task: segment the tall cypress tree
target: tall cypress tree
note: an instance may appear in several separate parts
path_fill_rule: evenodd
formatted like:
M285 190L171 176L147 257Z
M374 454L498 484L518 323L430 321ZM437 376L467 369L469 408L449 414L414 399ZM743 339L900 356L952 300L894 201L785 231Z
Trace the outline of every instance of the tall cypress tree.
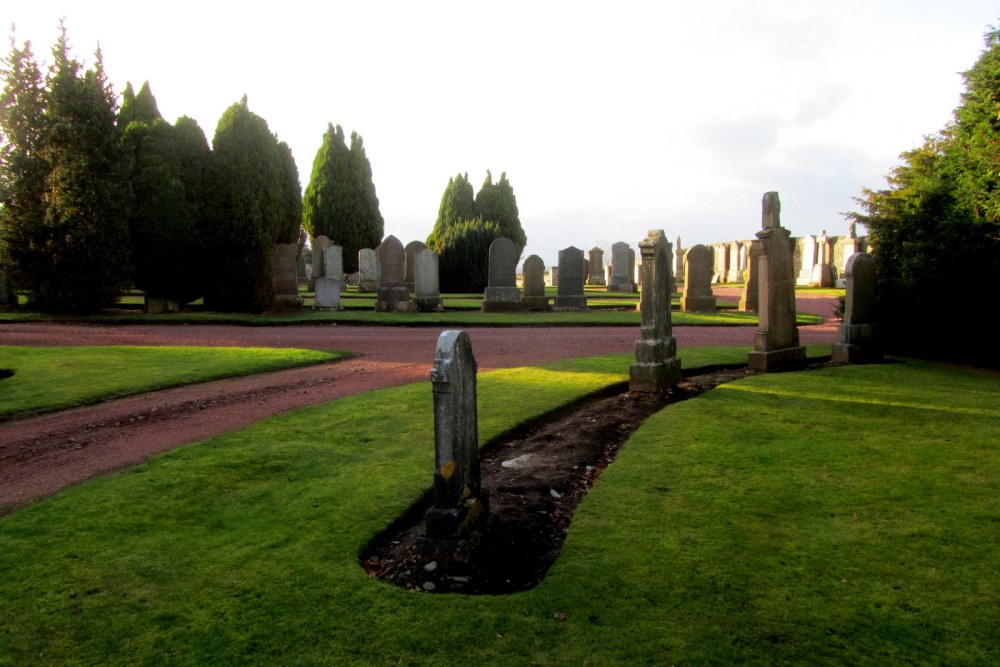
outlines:
M510 239L514 244L519 255L526 244L526 236L520 223L518 209L513 190L507 179L506 172L502 173L500 181L494 185L491 173L487 170L487 176L475 200L476 215L487 221L495 222L499 226L502 237Z
M475 218L476 212L474 191L468 180L468 174L459 173L454 178L450 178L442 197L436 222L431 234L427 237L426 245L437 252L441 252L441 239L445 232L454 225Z
M155 120L163 120L148 82L145 80L138 94L134 93L131 83L127 82L123 97L123 101L118 117L118 123L121 128L127 128L130 123L137 121L152 125Z
M373 248L380 243L384 233L384 220L379 209L379 204L373 179L372 169L363 144L363 140L357 132L352 131L351 138L349 163L353 188L353 237L345 240L344 253L353 259L347 263L349 273L355 271L358 251L364 248Z
M282 181L281 185L282 197L282 208L281 219L277 236L277 242L284 244L297 242L302 224L302 192L298 170L289 146L283 141L278 143L278 149L282 172Z
M206 196L201 229L206 252L209 277L205 297L205 305L218 310L259 312L271 307L274 294L272 260L273 250L282 226L282 185L285 179L278 143L264 119L251 112L245 98L228 108L220 119L213 141L213 155L206 177Z

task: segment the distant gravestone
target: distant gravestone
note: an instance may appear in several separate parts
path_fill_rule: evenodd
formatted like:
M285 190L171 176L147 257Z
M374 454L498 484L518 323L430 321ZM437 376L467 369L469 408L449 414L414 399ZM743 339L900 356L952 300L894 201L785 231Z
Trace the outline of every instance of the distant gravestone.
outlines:
M524 293L522 300L523 308L527 310L547 310L549 306L549 300L545 293L545 269L543 260L538 255L531 255L525 260L522 270Z
M344 273L343 248L337 245L329 245L324 252L324 276L331 278L341 283L343 282Z
M834 281L834 268L832 262L832 252L830 246L830 240L826 233L826 230L821 230L821 234L817 240L817 262L813 268L813 272L809 285L815 287L833 287Z
M440 292L439 281L439 258L437 253L425 247L415 253L413 261L414 272L413 272L415 296L414 303L416 310L423 312L434 312L443 310L443 303Z
M684 262L684 252L682 252L681 239L678 235L673 249L674 253L674 261L673 274L676 280L678 279L683 280L685 275Z
M341 305L341 292L342 282L328 276L323 276L315 281L315 296L314 301L316 310L333 310L340 309Z
M606 285L604 270L603 250L598 247L594 247L589 252L589 269L588 284L593 285L602 286Z
M314 281L320 277L325 275L324 255L325 249L332 243L328 237L322 235L315 238L312 243L312 272L308 287L311 292L314 288Z
M408 288L411 292L415 290L415 263L417 254L428 247L422 242L413 240L405 246L405 280Z
M740 263L740 255L743 245L737 241L729 245L729 264L726 282L731 283L743 283L743 278Z
M747 263L745 271L745 282L738 307L740 311L747 312L756 312L758 308L759 290L757 276L758 272L757 265L757 261L752 252L750 252L747 259Z
M616 242L612 247L612 270L611 278L608 284L608 291L615 292L627 292L634 293L637 288L633 278L634 274L634 255L626 242Z
M584 280L585 285L589 283L590 269L590 265L589 260L585 255L582 261L582 273Z
M795 282L792 247L788 230L780 226L780 203L777 192L769 192L764 195L762 205L762 230L756 234L757 239L753 242L752 251L757 260L759 297L759 328L754 340L754 350L749 354L748 363L750 369L768 372L801 366L805 359L805 349L800 346L796 318L795 293Z
M358 287L358 291L365 293L376 292L379 281L376 251L368 248L359 250L358 257L359 264Z
M688 249L684 263L685 269L684 286L679 308L686 312L714 312L716 308L716 301L712 288L713 267L712 262L712 250L705 245L699 244Z
M298 292L297 259L299 248L298 243L276 244L272 256L272 277L274 289L274 297L273 308L280 310L302 308L302 299Z
M449 330L442 333L437 342L434 365L431 371L433 390L435 426L435 470L433 478L433 506L425 513L425 530L427 539L452 541L465 539L488 515L488 502L482 490L479 459L476 379L477 367L469 337L464 331Z
M832 361L840 363L865 363L878 361L882 359L874 316L875 304L875 263L873 257L866 253L857 253L848 260L845 276L847 287L843 320L839 328L837 341L832 347Z
M482 312L506 312L520 310L521 306L521 296L516 284L516 272L518 253L515 245L510 239L498 238L491 243L489 250L488 283L481 306Z
M408 312L412 310L412 306L409 296L409 291L405 282L405 251L400 241L396 237L389 235L379 247L377 255L380 277L376 303L376 312Z
M584 292L584 282L582 269L583 251L572 246L559 252L559 265L558 269L559 281L554 306L555 310L578 310L587 308L587 301Z
M800 269L796 283L802 286L809 286L813 278L813 268L816 263L816 257L817 251L816 242L816 238L812 236L806 236L801 239Z
M713 283L722 283L726 281L729 252L728 244L717 244L712 246L714 262L714 270L712 280Z
M636 362L631 365L629 390L639 392L661 392L677 384L680 377L681 364L676 355L676 340L672 335L671 308L671 277L673 260L671 246L662 230L651 230L646 238L639 245L642 260L643 282L640 299L641 324L641 338L636 343Z
M550 286L554 287L558 287L559 282L558 277L558 266L554 266L550 268L549 276L550 276L549 282Z

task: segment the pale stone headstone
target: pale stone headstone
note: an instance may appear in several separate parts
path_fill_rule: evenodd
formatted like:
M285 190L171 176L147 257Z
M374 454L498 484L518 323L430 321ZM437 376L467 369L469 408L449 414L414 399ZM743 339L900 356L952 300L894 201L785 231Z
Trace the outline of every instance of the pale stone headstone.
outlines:
M834 268L832 262L832 253L830 249L830 240L826 233L826 230L821 230L821 234L817 240L817 262L813 267L813 272L809 285L815 287L832 287L834 283Z
M780 226L780 203L777 192L769 192L764 195L762 205L763 229L757 234L751 250L757 261L759 296L759 328L754 340L754 350L749 354L748 363L750 369L767 372L800 366L805 361L805 348L800 346L796 318L795 293L795 282L792 247L788 230Z
M603 256L603 250L598 247L594 247L589 252L589 269L588 284L602 286L606 285Z
M421 251L427 249L427 246L422 242L414 240L409 243L405 246L405 279L407 286L411 291L415 291L415 263L416 255Z
M726 281L729 255L729 248L727 244L716 244L712 246L714 262L714 271L712 279L712 283L722 283Z
M327 276L319 277L315 282L315 309L320 310L328 310L339 309L341 306L341 292L342 282L331 277Z
M716 308L716 301L712 288L713 269L712 264L712 250L701 243L688 249L684 263L685 269L684 287L680 303L680 310L687 312L714 312Z
M435 427L435 470L433 478L433 506L425 513L426 537L431 540L462 540L488 516L488 503L482 491L479 459L476 379L477 367L469 337L464 331L449 330L442 333L437 342L434 365L431 371L433 390Z
M582 268L583 251L572 246L559 252L559 266L558 270L559 280L554 306L555 310L578 310L587 308L587 301L584 291L584 284Z
M549 300L545 293L545 271L543 259L536 255L531 255L525 260L522 270L524 289L524 293L522 301L523 308L527 310L547 310L549 306Z
M287 244L276 244L272 254L272 278L274 289L274 295L273 308L277 310L293 309L302 308L302 299L298 291L298 284L296 262L299 250L298 243L289 243ZM177 309L177 304L167 303L167 309ZM147 308L158 308L159 304L151 304L147 302Z
M549 285L553 287L558 287L559 282L558 267L554 266L550 267L549 276Z
M414 303L416 310L423 312L433 312L443 310L443 303L440 292L439 281L439 258L437 253L425 247L416 252L413 259L414 271L414 288L415 292Z
M498 238L491 243L489 250L488 283L481 306L482 312L500 312L521 310L521 296L516 284L516 272L518 255L516 247L510 239Z
M630 391L645 392L660 392L675 386L680 378L681 365L676 356L676 340L672 335L671 308L671 273L673 261L671 246L662 230L651 230L646 238L639 245L642 260L643 282L640 299L640 307L642 322L640 340L636 342L636 362L630 366Z
M380 244L377 255L380 277L376 303L376 312L408 312L412 310L412 306L409 296L409 291L405 282L405 251L400 241L395 237L390 235Z
M325 263L324 256L325 249L332 243L328 237L321 235L312 240L312 272L308 287L311 292L314 288L314 281L320 277L324 276Z
M377 258L375 250L366 248L359 250L358 254L359 268L358 287L358 291L363 293L376 292L379 281Z
M679 279L682 280L685 274L684 265L684 252L682 251L681 238L677 236L674 247L674 261L675 263L673 273L675 280Z
M882 357L874 315L875 307L875 259L867 253L856 253L848 261L845 273L847 287L843 320L839 328L837 341L832 347L832 361L842 363L863 363L880 361Z
M625 292L634 293L637 289L634 279L634 255L626 242L617 242L612 245L612 254L611 277L608 283L608 292Z
M324 276L334 279L341 283L343 282L344 273L343 248L337 245L329 245L324 252Z
M740 253L743 246L740 242L735 241L729 245L729 257L728 272L726 282L731 283L743 283L743 278L740 263Z
M815 237L811 236L805 236L800 241L801 245L800 266L797 282L798 285L807 286L811 283L813 276L813 268L816 264L817 246Z

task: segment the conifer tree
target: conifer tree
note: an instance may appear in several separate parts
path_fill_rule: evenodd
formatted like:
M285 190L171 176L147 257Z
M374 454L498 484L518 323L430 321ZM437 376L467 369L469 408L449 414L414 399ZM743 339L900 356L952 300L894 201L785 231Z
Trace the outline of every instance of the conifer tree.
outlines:
M519 255L526 244L526 236L521 225L515 196L504 171L498 183L493 184L491 172L487 170L487 176L475 200L476 215L487 221L491 221L497 223L501 231L501 236L512 240Z
M118 125L123 129L127 128L130 123L137 121L152 125L155 120L162 120L162 116L159 112L155 98L152 94L148 81L145 81L138 94L134 94L131 83L127 82L123 97L123 101L118 117Z
M302 224L302 193L298 170L289 146L283 141L278 143L279 157L282 169L282 208L281 219L277 236L277 243L287 244L297 242Z
M474 219L476 215L475 196L471 185L468 180L468 174L459 173L454 178L450 178L442 197L436 222L431 234L427 237L426 245L437 252L441 253L441 244L439 240L447 229L461 222Z

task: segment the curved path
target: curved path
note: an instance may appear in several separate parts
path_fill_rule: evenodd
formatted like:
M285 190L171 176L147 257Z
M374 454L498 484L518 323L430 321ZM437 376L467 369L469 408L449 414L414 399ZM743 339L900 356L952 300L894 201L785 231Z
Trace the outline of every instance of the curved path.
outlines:
M191 385L0 424L0 514L4 514L79 481L138 463L161 451L240 428L284 411L375 389L428 379L439 329L329 325L254 327L215 325L130 325L110 326L42 323L0 324L0 345L171 345L281 347L346 350L359 354L357 358L314 366ZM467 327L480 370L528 365L577 356L631 352L639 333L636 327L528 327L504 328ZM674 327L679 348L709 345L752 345L755 327ZM799 327L802 344L833 343L837 324ZM800 310L831 316L835 298L799 299Z

